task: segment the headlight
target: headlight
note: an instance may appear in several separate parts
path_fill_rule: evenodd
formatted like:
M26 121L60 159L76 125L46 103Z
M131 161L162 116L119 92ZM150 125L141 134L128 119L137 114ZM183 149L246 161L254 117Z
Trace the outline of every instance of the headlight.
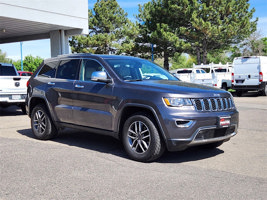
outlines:
M190 99L180 98L176 98L164 97L163 99L164 101L167 106L176 107L187 106L191 106L192 104L192 103Z

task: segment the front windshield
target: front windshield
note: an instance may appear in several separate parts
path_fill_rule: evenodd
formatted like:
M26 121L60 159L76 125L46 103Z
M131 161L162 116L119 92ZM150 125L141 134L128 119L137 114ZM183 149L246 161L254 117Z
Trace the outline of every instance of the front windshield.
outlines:
M123 58L121 59L105 59L106 61L111 67L116 74L122 79L126 81L132 81L151 80L177 80L175 81L179 80L171 74L157 65L149 61L140 59L127 59Z

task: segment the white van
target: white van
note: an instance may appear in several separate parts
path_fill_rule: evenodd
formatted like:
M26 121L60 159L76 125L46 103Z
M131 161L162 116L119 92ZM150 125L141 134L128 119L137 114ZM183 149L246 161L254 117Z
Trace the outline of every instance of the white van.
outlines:
M232 88L236 91L238 96L242 96L243 91L244 92L251 91L261 91L264 96L267 96L267 57L265 56L253 56L249 57L238 57L234 59L233 63L232 84Z

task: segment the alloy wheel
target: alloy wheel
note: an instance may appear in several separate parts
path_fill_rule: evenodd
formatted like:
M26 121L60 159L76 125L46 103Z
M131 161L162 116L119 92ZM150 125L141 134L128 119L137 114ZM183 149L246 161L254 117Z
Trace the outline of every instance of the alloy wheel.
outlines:
M149 128L148 129L147 125L140 121L134 121L130 126L128 130L128 141L130 146L132 150L139 154L145 153L149 148L151 140L151 136Z
M35 129L39 134L43 134L45 132L47 124L46 121L45 113L43 111L39 110L35 113L34 117L34 121L33 119L34 124L33 124Z

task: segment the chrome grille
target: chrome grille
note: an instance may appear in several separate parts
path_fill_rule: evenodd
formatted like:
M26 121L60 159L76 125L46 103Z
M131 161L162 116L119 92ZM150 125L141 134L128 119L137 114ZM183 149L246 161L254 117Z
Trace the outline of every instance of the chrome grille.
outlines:
M234 108L234 105L231 98L203 98L199 99L191 99L192 102L194 106L197 111L215 111L230 110Z

